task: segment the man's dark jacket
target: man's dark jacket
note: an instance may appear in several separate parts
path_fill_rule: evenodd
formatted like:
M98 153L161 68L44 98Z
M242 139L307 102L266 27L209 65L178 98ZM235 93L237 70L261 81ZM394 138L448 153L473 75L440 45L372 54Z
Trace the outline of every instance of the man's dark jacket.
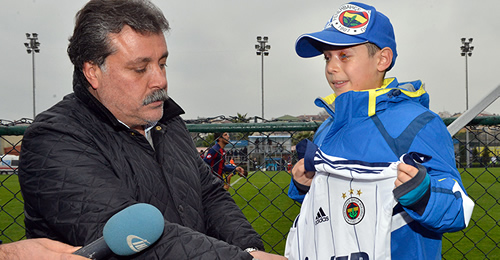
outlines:
M104 225L111 216L130 205L137 203L148 203L157 207L164 214L165 230L157 243L132 258L141 259L253 259L243 249L251 247L263 248L260 236L256 233L220 182L210 172L208 167L199 156L184 122L179 115L184 112L172 99L165 101L163 117L151 131L154 149L142 134L123 125L86 89L81 74L74 73L74 92L53 107L37 116L35 121L26 131L22 145L19 179L25 203L25 222L28 238L46 237L79 246L88 244L101 236Z

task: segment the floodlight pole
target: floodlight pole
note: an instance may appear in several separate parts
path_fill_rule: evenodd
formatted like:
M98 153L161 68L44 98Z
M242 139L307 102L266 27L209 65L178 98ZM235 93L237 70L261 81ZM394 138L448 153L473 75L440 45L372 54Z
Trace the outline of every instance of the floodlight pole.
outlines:
M40 49L39 48L40 44L38 41L38 34L36 33L26 33L26 35L28 42L23 44L27 49L27 53L32 55L32 60L33 80L33 121L37 113L36 112L35 93L35 53L39 53Z
M473 38L469 38L467 42L466 38L461 38L461 41L463 45L460 47L461 51L461 56L465 56L465 72L466 80L465 84L466 90L466 111L468 111L468 57L472 56L472 52L475 46L469 45L473 42ZM466 168L470 168L470 152L469 135L469 131L466 126Z
M262 100L261 102L262 106L261 117L263 121L264 119L264 68L264 56L268 56L269 54L269 50L272 46L268 45L267 46L268 38L267 36L261 37L263 36L257 36L257 40L258 44L255 45L256 53L257 55L261 56L261 85Z

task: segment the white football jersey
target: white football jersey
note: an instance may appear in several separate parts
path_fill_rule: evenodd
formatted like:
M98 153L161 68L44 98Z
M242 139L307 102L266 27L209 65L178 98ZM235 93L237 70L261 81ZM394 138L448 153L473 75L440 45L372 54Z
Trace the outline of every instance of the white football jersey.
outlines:
M294 222L287 239L285 255L289 260L326 260L341 259L350 260L387 259L391 259L391 223L393 208L397 203L392 192L397 174L397 162L391 163L371 163L344 159L327 155L317 150L313 160L316 170L310 189L305 197L299 214Z

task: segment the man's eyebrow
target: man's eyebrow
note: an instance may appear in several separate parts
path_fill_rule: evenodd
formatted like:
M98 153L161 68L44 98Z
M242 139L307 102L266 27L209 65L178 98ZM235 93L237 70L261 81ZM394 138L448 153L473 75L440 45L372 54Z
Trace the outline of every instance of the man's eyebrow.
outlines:
M152 61L152 58L148 57L139 57L135 59L128 62L126 63L129 65L134 65L144 63L148 63ZM167 50L160 58L160 60L168 57L169 54Z
M135 65L143 63L148 63L152 61L152 59L148 57L141 57L137 58L126 63L129 65Z
M161 57L160 59L167 58L169 54L169 53L167 50Z

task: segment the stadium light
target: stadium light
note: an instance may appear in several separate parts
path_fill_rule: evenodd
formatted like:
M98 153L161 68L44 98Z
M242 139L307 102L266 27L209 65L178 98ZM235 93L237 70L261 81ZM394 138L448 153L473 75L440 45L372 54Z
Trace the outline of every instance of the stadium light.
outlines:
M33 121L36 115L35 90L35 53L39 53L40 52L39 48L40 44L38 41L38 34L36 33L26 33L26 35L28 42L26 43L25 41L24 46L28 49L26 50L28 54L32 54L32 60L33 80Z
M474 46L469 45L473 42L473 38L469 38L467 42L466 38L461 38L461 41L463 45L460 47L461 51L461 56L465 57L465 75L466 80L465 84L466 90L466 112L468 109L468 57L471 57ZM469 132L467 128L466 129L466 167L469 168L470 166L470 161Z
M261 79L262 105L261 119L264 120L264 56L268 56L271 46L267 44L268 40L268 36L257 36L257 40L258 44L255 45L256 53L259 56L261 56L262 65L261 68L261 73L262 77Z

